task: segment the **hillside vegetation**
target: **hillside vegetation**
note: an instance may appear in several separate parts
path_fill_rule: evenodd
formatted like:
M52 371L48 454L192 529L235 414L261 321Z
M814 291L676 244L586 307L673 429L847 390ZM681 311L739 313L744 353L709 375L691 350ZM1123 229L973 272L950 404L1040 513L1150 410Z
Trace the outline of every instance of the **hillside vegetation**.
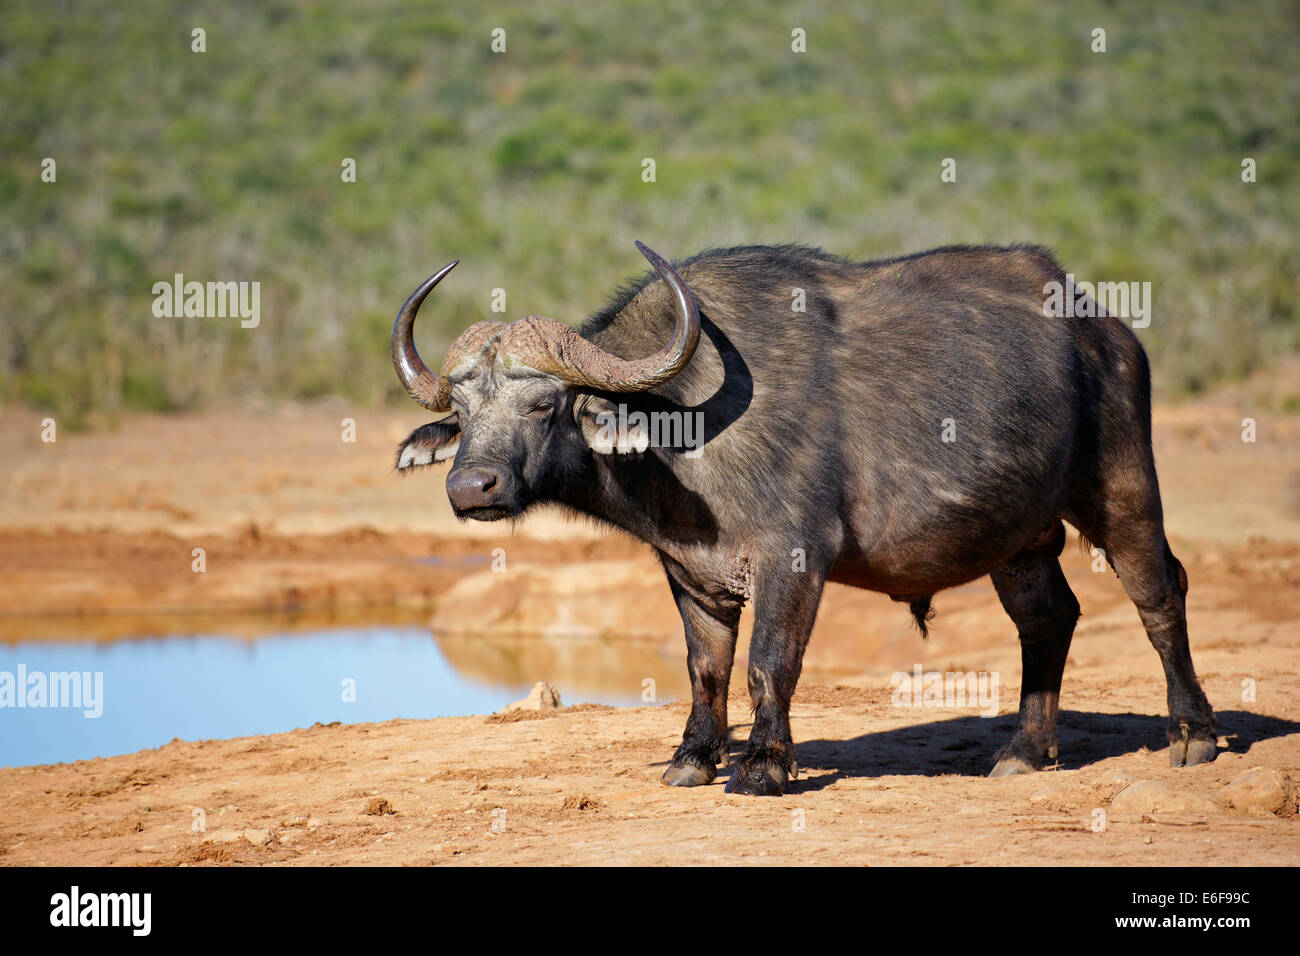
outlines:
M373 1L364 10L304 2L174 4L158 0L114 4L11 0L0 30L0 399L49 408L83 425L128 409L179 409L221 402L335 396L371 406L399 397L387 355L391 318L407 292L435 267L462 258L421 322L421 342L431 356L466 325L491 315L493 289L507 290L507 319L538 312L574 322L600 305L620 281L643 269L634 238L676 258L721 244L798 241L864 259L957 242L1035 242L1052 246L1076 276L1153 283L1153 318L1142 334L1165 392L1194 391L1300 345L1297 304L1300 204L1300 16L1294 3L927 3L569 4L546 0L482 4ZM236 319L154 317L152 285L179 273L192 280L260 281L261 325L245 330ZM957 182L940 182L942 160L956 159ZM1243 158L1257 161L1257 183L1242 183ZM807 53L792 52L792 29L806 30ZM191 52L193 28L206 30L206 53ZM44 158L57 161L57 182L41 182ZM1091 52L1095 27L1106 29L1106 53ZM506 52L491 51L493 29L505 29ZM356 183L341 181L344 159L356 161ZM642 181L644 159L655 160L656 182Z

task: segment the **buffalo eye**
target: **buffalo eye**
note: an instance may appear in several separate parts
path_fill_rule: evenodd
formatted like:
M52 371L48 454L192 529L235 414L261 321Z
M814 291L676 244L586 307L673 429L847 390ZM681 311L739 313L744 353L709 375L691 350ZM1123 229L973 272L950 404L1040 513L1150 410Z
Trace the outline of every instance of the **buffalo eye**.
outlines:
M541 420L548 418L553 411L555 406L552 402L547 401L535 405L527 414L529 417Z

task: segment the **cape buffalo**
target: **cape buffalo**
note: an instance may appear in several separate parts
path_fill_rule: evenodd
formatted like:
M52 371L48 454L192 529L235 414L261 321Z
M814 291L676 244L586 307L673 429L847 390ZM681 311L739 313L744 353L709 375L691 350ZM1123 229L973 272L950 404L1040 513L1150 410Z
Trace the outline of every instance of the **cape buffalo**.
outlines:
M1066 520L1106 553L1163 662L1168 688L1170 759L1175 766L1205 763L1216 756L1214 716L1193 669L1185 623L1186 573L1167 545L1152 451L1148 361L1133 332L1115 317L1051 318L1044 315L1045 285L1066 280L1050 252L1036 247L947 247L895 259L856 263L801 246L712 249L673 266L638 242L654 271L626 287L578 329L544 317L478 322L459 336L437 375L420 359L411 336L417 310L455 262L424 281L403 304L393 328L392 355L400 379L417 403L448 416L418 429L397 449L397 468L405 470L455 457L445 485L456 516L483 521L517 517L537 503L551 502L623 529L657 551L684 624L693 702L685 733L662 781L679 787L710 783L728 755L727 694L742 604L755 605L747 685L755 714L747 747L726 788L743 794L780 795L797 769L787 714L824 584L829 580L878 591L908 603L923 633L933 593L988 575L1020 635L1023 672L1018 730L996 756L992 776L1033 771L1057 755L1058 690L1079 608L1058 563ZM648 442L645 421L699 421L696 441Z

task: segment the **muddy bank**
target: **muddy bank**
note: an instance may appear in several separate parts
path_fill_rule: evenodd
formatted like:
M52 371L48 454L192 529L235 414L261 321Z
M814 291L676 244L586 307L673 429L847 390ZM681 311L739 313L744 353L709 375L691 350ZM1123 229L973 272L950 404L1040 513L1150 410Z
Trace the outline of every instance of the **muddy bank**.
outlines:
M339 404L264 411L244 409L126 418L114 429L41 441L41 415L26 410L0 410L0 640L125 636L143 619L153 619L155 633L183 633L204 616L262 614L423 619L444 633L636 638L680 645L681 626L650 548L621 535L544 510L517 523L457 523L442 488L445 469L401 477L391 467L394 444L424 420L418 411L358 411ZM1155 443L1170 536L1192 579L1192 642L1237 630L1239 617L1268 626L1300 615L1300 415L1278 411L1296 363L1284 364L1265 377L1187 406L1156 409ZM921 652L906 612L883 597L829 585L809 652L808 667L845 673L1012 638L986 579L938 595L935 639ZM1134 616L1117 582L1071 543L1062 562L1084 609L1084 626ZM1242 420L1254 421L1254 442L1242 442Z
M0 630L16 627L15 619L119 616L238 615L335 611L385 607L432 610L456 581L489 565L499 548L512 563L581 562L597 552L613 561L642 556L644 548L623 537L550 542L522 536L502 538L449 537L435 532L388 533L369 528L354 528L321 535L274 533L254 524L233 532L180 535L163 531L129 532L114 530L0 530Z
M445 538L434 532L397 534L362 528L321 536L283 535L247 529L239 533L188 539L165 533L0 531L0 640L107 640L144 634L261 633L380 623L429 626L459 662L474 668L474 637L538 638L552 647L571 641L633 640L652 643L673 660L686 655L680 623L660 567L645 546L620 535L539 541L520 534L508 539ZM883 595L828 585L804 662L812 674L851 674L875 667L897 669L991 646L1016 651L1015 635L987 579L938 594L930 640L922 642L905 608ZM1300 545L1256 538L1236 547L1203 541L1174 541L1193 583L1188 599L1193 651L1225 641L1262 648L1300 618ZM1074 654L1087 647L1091 636L1123 629L1146 650L1135 612L1113 572L1103 569L1072 540L1061 561L1083 608ZM742 623L738 661L743 667L752 619L747 608ZM204 541L206 573L192 571L194 540ZM504 556L504 571L490 570Z

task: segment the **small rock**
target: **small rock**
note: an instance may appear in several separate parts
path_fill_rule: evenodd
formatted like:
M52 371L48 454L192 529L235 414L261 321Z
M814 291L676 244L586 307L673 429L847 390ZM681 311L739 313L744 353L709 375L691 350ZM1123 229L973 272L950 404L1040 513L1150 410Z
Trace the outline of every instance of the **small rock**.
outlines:
M373 797L368 800L362 813L366 815L388 815L395 814L395 811L388 800L384 798Z
M243 841L243 832L238 830L228 829L221 829L209 833L204 837L204 842L209 843L234 843Z
M1103 785L1121 785L1127 787L1138 779L1122 768L1113 768L1098 775L1096 782Z
M1271 814L1286 814L1295 807L1295 788L1289 776L1270 767L1256 767L1241 773L1219 791L1219 797L1226 805L1240 810L1261 811Z
M559 694L548 682L540 681L535 684L527 697L507 705L501 713L509 713L522 710L537 711L557 710L563 707Z
M313 816L308 818L306 825L310 830L314 830L324 825L325 821L318 817Z
M1093 785L1104 798L1112 798L1119 792L1136 782L1137 778L1121 768L1113 768L1099 774L1094 780Z
M1029 795L1029 803L1054 803L1060 800L1066 796L1066 788L1061 785L1056 783L1052 783L1039 788Z
M265 846L275 841L275 835L271 830L265 829L247 829L243 831L243 837L246 841L255 846Z
M1201 816L1218 813L1220 809L1215 802L1198 794L1176 790L1164 781L1141 780L1126 787L1113 798L1110 805L1112 815L1139 818L1145 815L1156 815Z

